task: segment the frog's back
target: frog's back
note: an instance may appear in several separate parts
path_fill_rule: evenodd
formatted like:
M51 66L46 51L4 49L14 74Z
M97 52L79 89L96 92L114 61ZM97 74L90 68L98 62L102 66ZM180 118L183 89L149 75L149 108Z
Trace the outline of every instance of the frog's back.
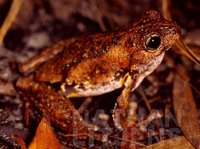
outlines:
M129 54L125 52L124 48L123 47L123 42L126 42L125 36L122 34L127 34L125 33L118 34L114 35L110 35L109 33L102 33L94 35L85 37L86 38L78 38L72 43L66 47L63 47L63 51L57 55L53 58L41 65L36 71L36 78L38 81L51 82L62 82L68 75L69 77L72 72L75 72L75 69L78 69L76 73L79 74L84 71L90 71L91 72L86 72L84 73L88 73L84 75L89 75L89 73L91 73L95 71L104 71L104 73L106 73L104 68L109 64L108 68L111 64L110 63L122 62L123 61L118 58L122 58L126 53L127 58ZM127 60L123 59L124 63L128 64ZM83 78L83 73L82 76Z
M36 71L35 75L35 79L38 81L55 83L56 82L65 82L69 85L73 85L72 84L98 88L99 86L111 84L115 81L116 82L128 72L129 73L136 72L145 74L144 70L150 72L155 69L162 59L161 57L157 63L157 64L152 63L154 59L155 59L161 55L163 56L163 52L171 46L178 37L179 31L180 30L174 22L167 21L161 18L160 14L155 11L146 11L140 20L132 25L122 30L118 30L112 33L102 33L77 39L69 45L65 47L63 47L63 51L53 58L41 65ZM148 49L146 44L149 39L155 35L160 37L159 46L154 49ZM155 65L150 68L152 70L146 70L149 64L151 63ZM119 83L117 86L120 87Z

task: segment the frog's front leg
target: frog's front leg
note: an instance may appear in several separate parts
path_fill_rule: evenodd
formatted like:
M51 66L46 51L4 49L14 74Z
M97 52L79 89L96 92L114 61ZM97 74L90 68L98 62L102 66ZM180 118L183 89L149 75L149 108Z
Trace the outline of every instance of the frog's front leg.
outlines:
M133 76L128 75L124 84L124 88L122 92L118 98L113 111L113 119L115 127L121 130L129 125L128 113L129 99L131 92L137 85L137 82L136 84L138 77L136 75L132 77Z
M29 102L35 105L43 114L47 116L54 125L56 125L64 130L69 133L84 133L87 131L86 126L82 118L82 117L70 101L63 96L62 93L57 92L56 90L49 85L40 82L40 83L36 82L33 78L35 78L31 75L24 78L20 78L17 82L17 86L30 100Z

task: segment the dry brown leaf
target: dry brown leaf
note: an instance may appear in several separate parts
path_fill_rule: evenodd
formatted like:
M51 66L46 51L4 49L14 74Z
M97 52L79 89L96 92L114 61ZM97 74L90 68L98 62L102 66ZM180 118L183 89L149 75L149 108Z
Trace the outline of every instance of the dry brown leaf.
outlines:
M186 137L181 136L183 137L176 137L163 141L160 142L155 144L144 147L143 149L194 149L194 147L184 138Z
M191 60L197 64L199 64L200 66L200 56L195 53L194 52L194 51L185 44L182 40L178 40L175 44L176 46L180 51L180 53L186 56Z
M193 97L189 82L189 78L184 67L179 65L177 68L177 72L178 72L175 76L175 78L173 86L173 105L175 114L178 122L180 126L183 133L190 143L196 148L200 148L200 129L198 121L198 117L195 103Z
M29 146L28 149L60 149L62 148L53 131L48 121L44 118L43 118L40 123L37 129L35 136L33 140Z

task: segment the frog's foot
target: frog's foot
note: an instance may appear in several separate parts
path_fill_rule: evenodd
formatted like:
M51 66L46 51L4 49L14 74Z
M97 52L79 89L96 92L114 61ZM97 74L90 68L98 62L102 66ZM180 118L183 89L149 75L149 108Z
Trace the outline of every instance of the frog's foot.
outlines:
M116 103L114 108L113 115L112 114L115 127L119 129L119 130L123 130L125 128L129 127L138 123L138 118L136 112L137 107L137 103L135 102L130 102L128 106L127 110L125 110L121 109L118 105L118 103Z
M125 128L127 126L126 117L127 116L126 111L119 108L118 103L115 103L115 106L113 110L113 114L112 115L114 124L116 128L122 131L124 127Z

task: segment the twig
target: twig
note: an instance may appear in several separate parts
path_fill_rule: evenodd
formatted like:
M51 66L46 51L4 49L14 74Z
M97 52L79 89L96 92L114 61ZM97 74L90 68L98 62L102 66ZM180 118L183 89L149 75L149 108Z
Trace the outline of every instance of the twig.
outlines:
M162 3L161 7L162 5L162 13L164 18L168 20L172 20L171 17L171 15L169 11L169 4L170 4L169 0L163 0Z
M19 11L24 0L13 0L12 4L8 13L5 20L4 21L0 29L0 45L1 47L4 38L7 32L13 23Z
M179 39L175 44L176 46L182 53L183 54L189 58L191 60L197 64L199 64L200 66L200 57L193 52L183 41Z
M191 60L197 64L199 64L200 66L200 57L193 52L182 40L178 39L176 43L175 44L178 49L179 49L182 54L186 56ZM168 20L172 20L171 15L169 9L169 4L170 4L169 0L163 0L162 3L162 13L164 18Z
M151 106L146 96L144 91L140 85L137 90L142 97L149 111L151 111Z
M79 108L79 110L78 108L79 113L83 113L83 112L91 102L93 100L91 99L93 98L90 97L86 98Z
M116 139L118 140L127 142L133 144L143 147L147 146L141 143L137 142L136 142L129 140L123 139L118 137L112 136L108 136L109 138Z

